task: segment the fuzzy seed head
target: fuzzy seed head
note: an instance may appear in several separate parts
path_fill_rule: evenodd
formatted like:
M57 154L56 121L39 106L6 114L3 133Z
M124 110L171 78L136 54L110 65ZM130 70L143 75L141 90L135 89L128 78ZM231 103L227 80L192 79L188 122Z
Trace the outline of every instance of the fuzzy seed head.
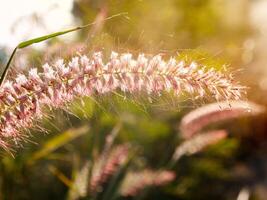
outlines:
M34 120L42 117L43 107L48 106L51 108L64 107L64 105L79 97L105 94L117 91L134 94L135 93L140 93L148 95L155 94L160 95L164 92L170 92L179 97L182 93L189 93L196 97L213 97L217 100L222 100L239 99L244 88L234 81L232 77L216 71L213 68L208 70L196 63L192 63L188 65L183 61L178 61L173 58L164 61L160 55L152 57L147 57L142 53L135 59L131 53L120 54L112 52L109 60L104 62L101 52L98 52L89 57L85 56L73 57L69 63L61 59L56 62L52 65L44 63L42 72L38 72L36 68L30 69L28 75L19 74L15 80L7 80L0 89L0 145L3 147L8 146L8 141L14 141L19 143L26 135L22 133L24 129L31 127Z

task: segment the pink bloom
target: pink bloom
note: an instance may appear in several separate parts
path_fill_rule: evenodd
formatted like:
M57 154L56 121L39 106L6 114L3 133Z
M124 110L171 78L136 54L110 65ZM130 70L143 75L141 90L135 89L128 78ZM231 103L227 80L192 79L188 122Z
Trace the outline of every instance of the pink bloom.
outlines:
M155 187L163 186L168 184L174 180L176 176L174 172L172 171L160 170L156 171L150 170L142 170L144 171L130 172L128 173L123 181L120 191L121 195L127 197L132 197L138 195L143 190L148 187L154 186Z
M227 137L228 133L224 130L214 130L216 131L211 131L204 133L200 133L185 141L177 147L173 156L173 161L175 161L179 160L182 156L187 155L191 155L195 153L199 152L203 149L210 145L216 144L218 142Z
M217 100L239 99L244 88L234 82L232 76L227 76L212 69L206 70L205 67L199 66L195 63L187 65L182 61L176 61L173 57L167 61L163 60L160 55L149 58L141 54L136 59L129 53L119 55L113 51L110 59L105 64L102 57L102 53L98 52L89 57L85 56L71 58L73 59L67 63L60 59L53 65L47 64L43 65L43 72L38 72L37 69L30 69L28 76L19 74L15 80L6 81L0 89L1 124L0 125L0 145L3 147L8 146L7 141L13 141L17 142L27 136L20 131L31 127L34 119L42 117L42 109L44 106L55 107L62 107L67 103L78 97L104 94L118 90L129 93L135 93L160 94L165 91L178 95L185 93L189 93L197 97L212 96Z
M240 117L257 115L265 111L264 107L248 101L244 101L238 100L240 101L224 101L205 105L190 112L183 117L181 121L180 127L181 133L183 137L188 138L201 131L205 127L213 123L220 122L220 121L232 119Z

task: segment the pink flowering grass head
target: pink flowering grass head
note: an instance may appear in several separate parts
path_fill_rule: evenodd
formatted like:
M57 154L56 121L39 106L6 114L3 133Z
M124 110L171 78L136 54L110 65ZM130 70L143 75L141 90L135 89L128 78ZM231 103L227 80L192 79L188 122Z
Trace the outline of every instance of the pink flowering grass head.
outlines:
M250 116L254 116L264 112L265 108L262 106L252 102L238 100L240 101L224 101L208 104L194 110L185 115L182 119L180 124L180 128L182 136L186 138L189 138L201 131L205 127L211 124L218 122L232 119L242 117Z
M161 170L155 171L147 169L146 170L134 172L130 172L128 173L123 181L122 185L120 189L120 194L125 197L133 197L141 193L142 191L148 187L157 187L166 185L173 181L176 177L176 175L173 171Z
M126 163L129 156L128 154L129 148L127 145L120 145L112 149L109 153L107 158L106 155L102 154L98 160L96 160L92 170L92 174L91 179L89 184L90 192L93 194L95 194L102 191L105 184L105 183L109 182L117 171Z
M97 52L90 56L83 55L74 57L68 62L61 59L52 64L44 64L40 72L35 68L29 70L28 74L18 74L15 79L6 80L0 89L0 114L1 118L0 131L0 145L7 149L11 143L20 144L23 139L28 136L23 130L30 128L37 119L41 119L44 114L44 107L57 108L64 108L65 105L77 98L88 96L97 96L111 93L120 92L124 94L159 95L166 92L172 93L176 97L188 92L191 96L200 97L212 97L217 100L223 100L240 99L244 88L235 81L232 76L219 72L213 69L208 69L195 63L187 64L183 61L178 60L171 58L165 60L159 55L147 57L143 53L135 57L129 53L120 54L112 52L109 59L105 62L101 52Z
M176 162L177 161L183 156L186 155L191 155L199 152L210 145L216 144L218 142L227 137L228 133L224 130L213 130L215 131L211 131L204 133L199 133L195 135L191 138L187 140L186 140L176 148L172 158L172 160Z

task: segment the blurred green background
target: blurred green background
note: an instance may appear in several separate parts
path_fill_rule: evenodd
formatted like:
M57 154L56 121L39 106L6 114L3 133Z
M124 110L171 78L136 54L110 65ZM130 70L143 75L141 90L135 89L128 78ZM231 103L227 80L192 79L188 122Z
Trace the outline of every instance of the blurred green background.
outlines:
M266 106L267 74L266 40L267 2L262 0L123 0L73 0L69 14L73 17L72 25L76 26L99 20L98 24L69 36L58 37L47 42L44 46L30 47L19 52L14 61L10 76L19 71L27 71L31 66L40 67L43 62L53 62L57 57L69 58L77 53L88 53L101 50L106 56L112 51L125 52L155 54L160 53L204 64L219 69L223 67L238 71L237 77L243 85L250 86L247 98ZM105 138L116 126L120 127L114 144L131 143L137 148L138 157L134 159L134 167L157 169L165 168L175 148L181 141L178 128L180 120L184 114L195 108L204 102L192 102L188 99L174 99L168 96L152 99L152 103L144 97L136 99L110 95L97 98L86 98L72 103L66 111L59 110L49 111L45 119L36 124L44 129L37 128L30 131L34 137L15 152L13 157L5 152L1 152L0 173L0 199L69 199L70 188L68 184L86 161L97 159L105 145ZM177 174L176 180L167 186L130 199L175 199L190 200L214 199L221 200L231 199L246 200L238 197L241 191L248 191L252 200L265 200L267 191L267 170L266 150L267 144L266 129L266 115L231 121L217 125L229 131L229 137L199 153L181 159L174 169ZM44 30L52 32L51 28L46 30L46 18L49 13L37 13L27 16L26 21L34 20L33 30L42 24ZM10 43L2 43L0 47L0 58L2 69L10 53ZM55 14L65 1L47 2L56 5L54 9ZM107 21L100 20L124 12L128 13ZM55 20L65 21L63 16L56 16ZM1 2L0 13L5 7L5 2ZM31 37L30 31L24 35L24 39ZM13 30L20 26L13 22ZM31 10L30 2L26 9ZM60 26L53 31L61 30Z

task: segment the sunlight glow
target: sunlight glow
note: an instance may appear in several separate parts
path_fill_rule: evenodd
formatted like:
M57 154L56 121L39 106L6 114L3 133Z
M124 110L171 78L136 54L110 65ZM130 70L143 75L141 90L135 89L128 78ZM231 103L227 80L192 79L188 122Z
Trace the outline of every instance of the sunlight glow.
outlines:
M0 8L0 46L10 49L14 48L19 42L38 36L61 30L74 24L74 20L71 12L73 0L19 0L8 0L3 2Z

